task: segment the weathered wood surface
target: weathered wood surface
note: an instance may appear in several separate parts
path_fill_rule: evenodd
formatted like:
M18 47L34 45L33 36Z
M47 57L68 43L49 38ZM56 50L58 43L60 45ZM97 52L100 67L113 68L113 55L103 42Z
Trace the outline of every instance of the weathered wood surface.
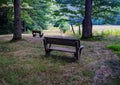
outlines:
M46 55L50 54L50 52L55 50L56 51L60 51L65 52L74 53L74 54L77 60L81 55L81 52L83 48L84 47L80 45L80 40L75 39L71 38L67 38L63 37L65 38L57 37L44 37L43 42L44 40L44 46ZM60 45L61 47L58 47L54 45ZM69 46L69 48L67 47L62 47L64 46ZM70 48L71 47L73 48Z

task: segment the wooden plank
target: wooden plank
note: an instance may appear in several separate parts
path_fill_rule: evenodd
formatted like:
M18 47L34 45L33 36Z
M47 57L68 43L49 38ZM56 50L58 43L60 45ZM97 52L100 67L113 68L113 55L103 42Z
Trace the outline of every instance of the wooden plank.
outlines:
M80 41L75 39L72 39L60 38L46 37L43 38L47 40L45 41L50 44L64 45L70 46L74 46L75 47L77 43L80 47Z
M48 49L52 50L61 51L65 52L76 53L76 50L71 48L62 48L64 47L60 48L62 47L56 47L52 46Z
M36 33L40 33L42 32L38 30L34 30L31 32Z

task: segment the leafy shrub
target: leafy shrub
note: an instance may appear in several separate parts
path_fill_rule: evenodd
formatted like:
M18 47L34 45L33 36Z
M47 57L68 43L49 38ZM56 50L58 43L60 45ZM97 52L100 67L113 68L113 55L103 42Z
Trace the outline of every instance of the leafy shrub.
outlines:
M60 30L64 33L68 30L69 30L69 24L65 22L63 25L63 23L59 26Z

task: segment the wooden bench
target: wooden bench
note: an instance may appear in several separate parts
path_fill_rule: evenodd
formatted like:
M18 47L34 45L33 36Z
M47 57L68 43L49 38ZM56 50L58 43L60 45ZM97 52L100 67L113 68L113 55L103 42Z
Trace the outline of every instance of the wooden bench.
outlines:
M83 49L83 46L80 45L80 40L74 39L63 38L49 37L44 37L43 41L44 41L45 54L48 55L50 54L50 52L55 50L56 51L61 51L65 52L74 53L74 55L76 59L80 58L82 49ZM59 47L57 46L60 45ZM71 47L73 48L70 48Z
M32 33L33 37L35 37L38 33L39 35L40 39L43 35L43 33L42 32L37 30L33 30Z

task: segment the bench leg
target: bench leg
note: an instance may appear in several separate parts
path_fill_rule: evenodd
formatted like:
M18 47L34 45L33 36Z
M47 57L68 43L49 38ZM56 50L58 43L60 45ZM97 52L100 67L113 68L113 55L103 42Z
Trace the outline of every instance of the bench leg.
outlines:
M50 51L48 49L46 52L46 55L50 55Z
M43 33L39 33L39 34L40 39L43 35Z
M74 53L75 58L78 60L79 54L78 53Z
M84 47L80 48L80 50L78 52L74 53L74 57L75 56L77 60L80 59L81 55L81 52L83 48Z
M78 57L80 60L82 50L84 47L85 46L80 46L79 53L79 57Z
M33 33L33 37L37 36L36 35L36 33Z

